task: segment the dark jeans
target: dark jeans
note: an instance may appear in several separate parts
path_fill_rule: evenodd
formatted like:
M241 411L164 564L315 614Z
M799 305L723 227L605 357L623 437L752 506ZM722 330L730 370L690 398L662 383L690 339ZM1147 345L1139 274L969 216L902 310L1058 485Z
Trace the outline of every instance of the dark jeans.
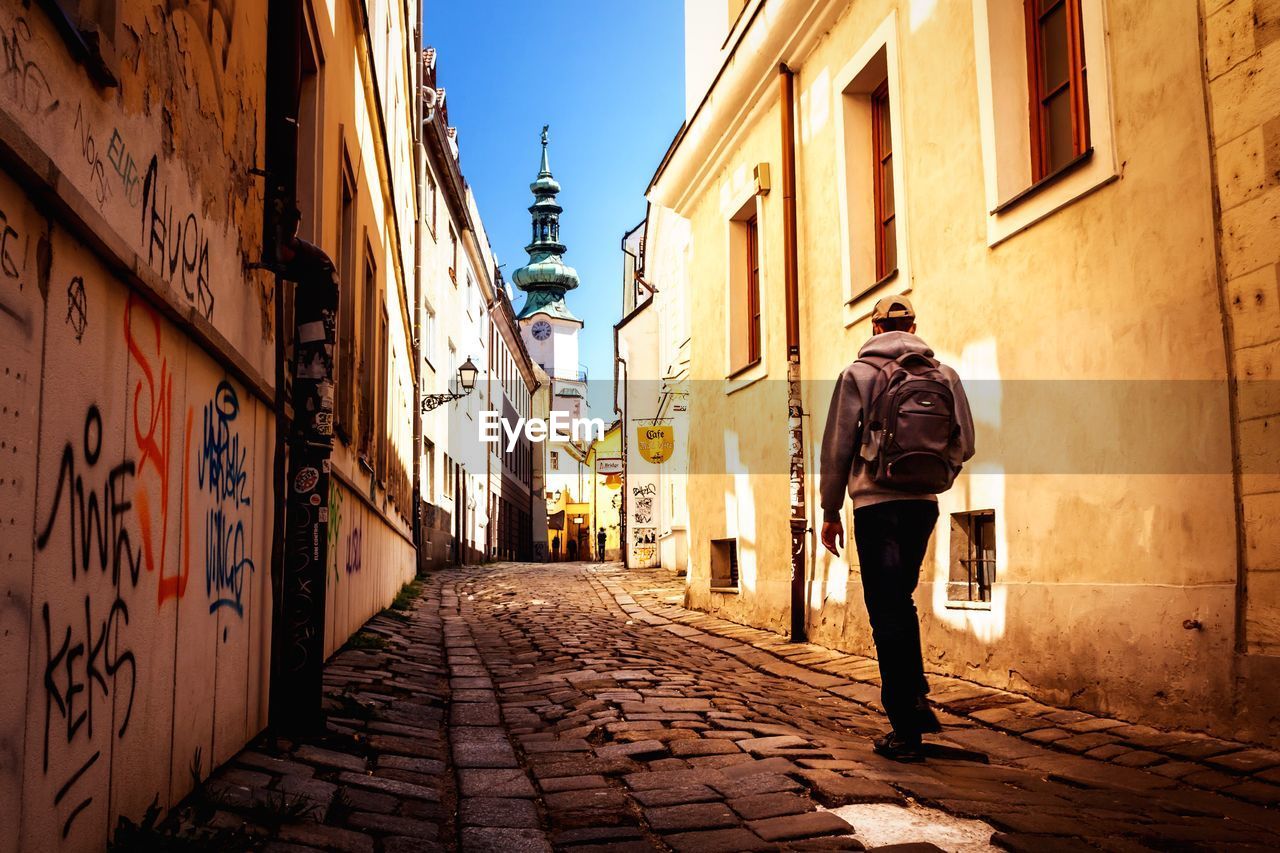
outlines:
M877 653L882 683L882 703L895 732L908 736L919 734L921 727L920 712L916 709L929 689L924 675L918 616L913 597L927 545L939 513L936 502L921 500L902 500L881 503L857 509L854 514L854 538L859 560L864 594Z

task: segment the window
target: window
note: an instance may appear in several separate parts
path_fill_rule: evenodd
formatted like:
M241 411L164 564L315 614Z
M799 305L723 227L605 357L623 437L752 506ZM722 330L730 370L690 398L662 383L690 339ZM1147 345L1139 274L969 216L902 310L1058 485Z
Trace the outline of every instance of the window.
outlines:
M558 451L550 451L550 463L552 470L559 470L560 455Z
M389 323L386 309L384 304L380 312L380 323L375 356L377 371L374 378L376 389L376 398L374 418L375 441L377 442L377 475L380 482L387 483L390 461L390 440L387 421L387 413L389 408L390 372L388 363L389 349Z
M1105 0L973 0L976 72L987 210L987 244L993 247L1119 178L1121 160L1116 150L1111 113L1111 72L1104 58L1108 39Z
M434 362L437 332L436 321L436 313L430 305L426 303L424 313L423 339L421 343L421 356L429 362Z
M449 275L453 284L457 286L458 244L458 238L451 224L449 228L450 258Z
M1089 148L1089 131L1083 38L1081 26L1080 0L1024 0L1029 79L1031 156L1034 183L1038 182L1064 168Z
M896 217L893 170L893 150L889 91L887 78L871 93L871 126L873 161L873 187L876 266L876 280L881 281L897 270Z
M453 464L449 454L445 453L442 460L443 474L443 496L452 499L454 492L454 477Z
M428 170L427 181L427 192L426 207L429 212L428 220L433 238L436 233L437 221L437 186L433 175Z
M421 488L422 492L421 498L428 503L435 504L435 444L429 439L424 439L424 456Z
M961 606L976 604L989 604L996 570L996 538L994 509L951 514L950 569L947 598L949 603Z
M360 407L359 423L360 427L360 453L368 465L374 466L377 439L375 433L376 426L375 415L377 404L377 372L379 364L377 353L380 313L377 309L377 272L372 249L366 238L363 287L363 321L359 377Z
M759 220L756 208L756 197L752 197L730 221L728 310L729 316L729 373L734 376L759 363L762 359L761 295L761 253Z
M847 327L867 317L876 299L892 293L907 293L912 287L908 247L909 234L904 183L904 161L897 155L902 148L901 103L896 46L896 14L890 14L834 77L841 163L837 171L840 226L840 264L843 288L843 322Z
M736 590L739 585L739 575L737 545L736 538L711 540L711 553L710 566L711 572L710 583L711 589L727 589Z
M355 229L356 211L355 206L356 188L352 169L345 150L340 155L340 183L339 228L337 242L337 267L343 289L340 299L339 311L340 325L338 347L337 432L349 444L354 434L356 389L356 316L359 297L359 284L355 272Z
M760 270L758 240L758 218L754 216L746 222L746 234L747 244L746 259L748 276L746 297L747 301L748 339L748 361L753 363L759 360L761 356L760 323L760 293L759 282Z

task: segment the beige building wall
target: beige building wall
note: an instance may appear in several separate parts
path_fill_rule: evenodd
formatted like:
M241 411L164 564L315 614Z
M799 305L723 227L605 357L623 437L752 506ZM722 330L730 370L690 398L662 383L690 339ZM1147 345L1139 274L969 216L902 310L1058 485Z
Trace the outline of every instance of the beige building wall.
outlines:
M354 421L339 421L332 462L325 635L325 655L332 654L373 615L380 611L415 573L416 560L411 529L414 377L410 330L415 289L414 277L415 204L410 105L405 94L413 89L405 56L416 21L404 19L401 3L369 2L366 8L331 1L304 3L305 37L316 57L317 69L310 85L304 83L300 149L310 148L315 190L307 192L299 175L303 234L328 252L343 276L340 311L352 313L355 347L355 376L344 377L341 357L335 367L338 382L359 386L376 380L373 365L366 372L361 362L385 344L385 398L373 402L384 411L363 411L357 389ZM354 194L345 235L340 190L343 170L348 170ZM369 15L367 41L362 14ZM384 318L387 337L381 339Z
M1093 155L1062 180L1021 200L1014 155L1026 126L1009 114L1011 43L1002 27L1009 9L999 0L931 4L794 0L770 5L750 27L729 37L731 59L656 177L649 196L692 222L687 278L692 322L690 420L697 427L690 435L690 602L741 621L785 631L789 624L789 560L779 61L796 71L800 323L810 528L819 527L817 454L833 380L870 335L869 308L887 292L909 292L918 310L920 333L967 380L978 421L978 455L946 496L917 594L930 668L1071 705L1124 717L1271 738L1275 730L1237 713L1235 698L1252 692L1259 706L1277 708L1273 681L1244 681L1237 655L1237 545L1227 361L1218 288L1213 186L1199 21L1192 5L1084 1ZM878 285L868 273L869 165L863 104L871 77L889 80L900 258L898 276ZM834 560L809 536L806 568L809 636L820 643L862 652L873 650L853 553ZM727 303L732 269L732 220L752 212L759 218L763 355L759 365L730 378ZM949 603L950 513L995 510L997 578L990 605L976 610ZM737 537L740 586L733 592L714 592L709 576L710 540ZM771 166L772 191L756 182L758 164ZM725 40L726 33L709 31L686 36Z
M1280 395L1276 381L1280 365L1280 178L1280 5L1262 0L1203 3L1209 103L1215 173L1215 196L1221 217L1219 236L1221 297L1226 307L1231 366L1239 392L1233 409L1240 497L1239 513L1243 543L1241 624L1237 635L1244 655L1241 675L1252 681L1274 681L1280 674L1280 504ZM1275 726L1276 707L1263 696L1241 695L1242 710L1261 725Z
M122 816L138 821L152 802L168 808L244 746L266 723L270 664L272 507L283 497L273 483L276 281L251 265L261 260L262 183L249 171L263 162L267 5L121 2L80 5L80 26L98 29L104 50L100 60L69 43L40 4L0 2L0 41L6 62L0 85L0 398L8 423L0 433L0 599L0 667L12 694L0 710L0 851L101 850ZM350 4L308 5L311 33L322 58L320 107L308 114L314 142L300 162L306 237L335 252L339 127L356 151L377 151L373 91L403 93L386 99L385 125L407 136L405 63L393 60L414 25L398 17L397 4L369 3L373 22L392 31L385 80L374 79ZM342 509L333 533L325 650L334 649L412 575L412 549L394 503L394 476L371 492L341 449L334 464L342 481L329 501ZM392 210L408 175L396 156L358 158L360 225L368 228L389 315L387 442L403 467L410 442L401 411L413 385L403 331L406 246Z

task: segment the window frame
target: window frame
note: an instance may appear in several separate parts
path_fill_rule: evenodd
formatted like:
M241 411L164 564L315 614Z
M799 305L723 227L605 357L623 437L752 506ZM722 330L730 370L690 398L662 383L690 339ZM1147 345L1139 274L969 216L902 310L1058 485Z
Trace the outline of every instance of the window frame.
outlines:
M747 302L745 318L747 323L747 363L738 369L744 369L758 363L762 357L760 279L759 214L753 214L744 222L746 241L746 298Z
M763 308L767 293L767 252L763 238L768 232L768 218L760 185L753 178L739 187L740 191L727 207L724 305L724 347L726 394L732 394L764 378L768 373L766 351L768 320ZM749 223L754 223L754 246L749 239Z
M1080 94L1088 118L1089 146L1078 156L1038 182L1034 180L1030 148L1030 101L1025 0L971 0L973 6L976 83L986 205L987 246L992 249L1118 180L1121 170L1113 113L1112 61L1106 0L1073 0L1080 13L1078 32L1088 64Z
M377 355L376 348L378 339L377 316L378 293L377 278L377 266L372 246L366 232L365 239L364 261L362 268L363 337L361 351L359 372L360 379L359 452L365 465L372 471L376 470L378 438L376 434L377 412L377 387L373 380L377 365Z
M894 155L890 160L893 183L894 266L881 275L877 234L878 194L887 188L878 186L872 107L872 94L883 88L887 93L891 152L908 151L903 120L903 95L899 65L898 12L891 11L833 75L831 94L838 135L837 181L842 291L842 320L846 329L869 318L875 301L883 296L909 294L915 289L911 268L909 190L906 158Z
M981 509L951 513L951 531L950 562L946 587L946 607L950 609L991 609L994 587L998 573L999 557L996 509ZM992 540L989 544L984 539L988 529ZM965 591L963 597L956 594L961 588Z
M897 272L898 251L896 238L897 218L896 204L897 200L892 175L895 164L892 131L893 106L889 90L888 76L870 93L872 149L874 225L875 239L875 281L880 282ZM888 257L889 233L894 235L892 259ZM884 174L887 165L891 175L887 194ZM893 211L887 212L887 196L893 199ZM889 139L885 139L887 129Z
M356 242L355 236L358 225L358 199L359 189L344 141L339 154L338 210L336 246L337 250L337 267L343 292L339 304L338 379L335 432L346 445L352 444L357 432L356 378L358 374L357 365L356 305L361 301L361 282L355 273Z
M1033 188L1073 165L1090 147L1090 128L1087 91L1087 62L1083 43L1082 14L1080 0L1023 0L1028 77L1030 152ZM1045 76L1047 60L1044 33L1046 19L1060 8L1064 11L1065 21L1067 76L1052 92L1048 91ZM1064 94L1069 104L1071 124L1071 155L1054 167L1052 160L1053 148L1047 102Z

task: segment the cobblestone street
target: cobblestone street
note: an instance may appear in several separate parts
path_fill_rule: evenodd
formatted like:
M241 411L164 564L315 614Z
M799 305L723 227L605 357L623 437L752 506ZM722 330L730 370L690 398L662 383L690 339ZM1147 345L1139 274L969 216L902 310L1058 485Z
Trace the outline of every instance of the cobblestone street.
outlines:
M1051 708L961 681L935 678L934 692L946 729L924 763L895 763L871 753L869 737L886 729L876 703L875 662L779 639L681 608L679 582L665 573L586 564L500 564L433 574L409 608L377 616L326 668L331 735L317 744L257 743L211 779L186 808L185 821L245 834L245 841L277 851L539 850L564 849L713 851L855 849L934 840L944 849L1083 850L1270 850L1280 848L1280 813L1261 804L1272 798L1280 754L1202 736L1171 733ZM979 842L946 842L953 817L978 819Z

